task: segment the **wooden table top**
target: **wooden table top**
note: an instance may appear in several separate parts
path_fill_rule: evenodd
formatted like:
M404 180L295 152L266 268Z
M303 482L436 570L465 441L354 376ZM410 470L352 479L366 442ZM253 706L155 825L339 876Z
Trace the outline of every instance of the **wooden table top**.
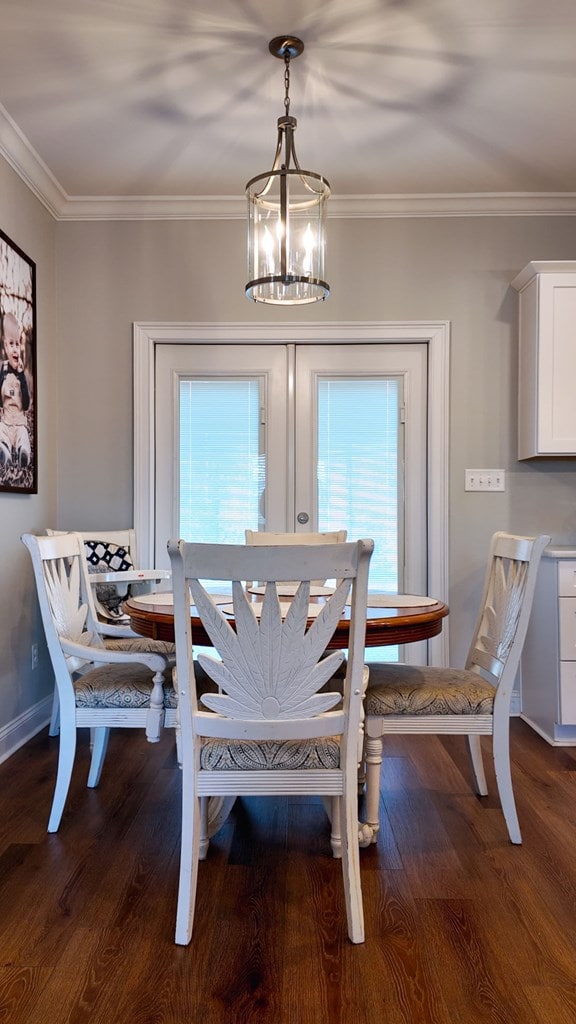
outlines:
M443 602L424 597L422 605L415 604L405 605L406 596L400 596L398 605L386 607L367 607L366 648L401 644L428 639L439 634L442 629L442 620L449 614L449 608ZM130 598L122 605L134 631L144 636L167 641L174 641L173 607L169 593ZM351 612L346 608L344 617L339 623L327 649L343 649L348 647L349 617ZM194 644L200 646L212 646L198 616L191 615ZM417 601L417 597L410 597L410 602Z

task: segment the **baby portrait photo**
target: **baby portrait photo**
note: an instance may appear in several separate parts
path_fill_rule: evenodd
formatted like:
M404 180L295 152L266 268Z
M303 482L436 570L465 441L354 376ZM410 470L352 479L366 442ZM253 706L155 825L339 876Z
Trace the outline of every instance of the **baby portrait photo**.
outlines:
M35 265L0 229L0 491L8 491L37 493L37 439L35 402L36 380Z

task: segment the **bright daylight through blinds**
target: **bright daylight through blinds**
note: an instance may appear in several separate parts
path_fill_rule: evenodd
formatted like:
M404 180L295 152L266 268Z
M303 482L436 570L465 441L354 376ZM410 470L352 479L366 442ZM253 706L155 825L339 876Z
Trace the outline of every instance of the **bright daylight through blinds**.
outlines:
M179 536L186 540L210 543L244 543L246 528L256 530L264 527L259 521L259 508L265 485L265 456L260 426L261 384L258 378L214 379L184 379L180 381L179 471Z
M318 380L318 530L346 528L350 539L369 537L374 538L375 548L370 568L370 591L397 592L399 585L399 459L400 378L337 378L325 377Z
M370 590L395 592L402 583L399 572L401 535L400 493L401 439L399 428L401 397L401 377L337 377L321 376L318 380L317 405L317 502L319 531L347 529L349 538L372 537L376 544L370 571ZM179 535L187 540L216 543L244 543L245 529L266 529L264 502L266 480L265 432L261 422L263 381L258 377L199 377L180 380L179 479Z

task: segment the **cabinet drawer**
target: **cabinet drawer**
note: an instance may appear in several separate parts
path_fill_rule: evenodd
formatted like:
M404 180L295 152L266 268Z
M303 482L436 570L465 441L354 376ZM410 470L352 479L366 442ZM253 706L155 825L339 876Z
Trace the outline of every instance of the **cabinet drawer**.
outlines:
M568 662L560 664L560 689L559 712L559 724L566 725L576 724L576 662Z
M576 661L576 598L572 598L564 597L559 599L559 635L560 661Z
M560 597L576 597L576 560L561 560L558 565L558 593Z

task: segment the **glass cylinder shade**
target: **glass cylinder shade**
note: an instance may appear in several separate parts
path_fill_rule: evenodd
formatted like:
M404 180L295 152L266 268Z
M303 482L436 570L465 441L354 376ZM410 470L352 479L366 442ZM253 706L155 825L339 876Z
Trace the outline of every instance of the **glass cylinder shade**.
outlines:
M303 304L325 299L329 294L329 287L325 280L325 241L326 207L330 192L328 182L318 174L298 169L287 169L283 167L252 178L245 189L248 202L248 282L245 295L255 301L276 304Z

